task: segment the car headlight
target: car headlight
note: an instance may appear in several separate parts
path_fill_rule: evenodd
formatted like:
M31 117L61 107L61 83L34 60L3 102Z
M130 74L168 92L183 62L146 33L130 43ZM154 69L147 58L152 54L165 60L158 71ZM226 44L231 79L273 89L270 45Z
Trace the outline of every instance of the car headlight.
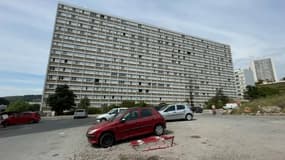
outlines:
M88 130L88 134L93 134L99 129L93 129L89 131Z

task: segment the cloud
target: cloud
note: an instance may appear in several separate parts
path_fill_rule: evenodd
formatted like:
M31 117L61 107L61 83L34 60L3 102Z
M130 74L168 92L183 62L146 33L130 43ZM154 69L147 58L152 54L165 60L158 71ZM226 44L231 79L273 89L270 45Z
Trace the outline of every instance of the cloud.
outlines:
M201 1L187 0L176 1L166 0L159 0L155 1L149 0L127 0L123 1L111 0L82 1L74 0L64 0L69 3L84 7L88 9L152 25L219 42L225 43L231 45L233 59L235 68L244 68L248 66L251 60L266 57L272 57L275 64L278 76L280 78L285 76L285 70L283 69L285 65L285 43L285 39L284 30L285 24L282 20L285 15L285 10L281 7L285 5L283 1L277 0L273 2L265 0L255 0L251 1L245 0L238 1L234 0L223 0L219 1L205 0ZM22 94L35 92L41 93L43 83L47 65L56 11L57 1L49 1L25 0L24 4L21 0L0 1L0 57L1 61L0 72L0 95L5 94L4 90L8 93ZM40 81L35 85L30 83ZM28 75L21 77L23 73ZM40 75L38 78L33 75Z
M27 88L20 88L12 86L0 86L0 97L9 96L23 95L38 94L42 94L42 88L33 88L35 87Z

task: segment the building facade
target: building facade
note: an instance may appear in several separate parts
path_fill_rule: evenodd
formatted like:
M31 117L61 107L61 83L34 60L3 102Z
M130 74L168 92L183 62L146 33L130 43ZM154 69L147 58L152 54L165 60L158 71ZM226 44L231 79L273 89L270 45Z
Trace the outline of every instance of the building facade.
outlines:
M244 93L246 90L246 86L250 85L251 86L255 86L255 83L253 73L251 69L239 69L234 72L235 76L235 82L237 98L243 99L244 97Z
M231 51L229 45L224 44L179 33L145 24L132 21L108 15L99 13L70 5L60 3L58 6L46 77L43 94L43 107L47 107L46 102L47 97L54 92L56 87L59 85L67 84L73 92L77 95L76 104L82 98L86 96L91 100L91 106L98 107L104 104L118 104L125 100L144 101L149 104L158 104L163 102L170 103L189 101L195 105L202 105L210 98L216 94L216 90L222 89L224 94L230 97L235 97L234 77Z
M278 81L276 74L275 68L273 63L271 59L272 58L265 58L267 59L254 60L251 67L254 73L254 76L255 82L261 81L270 82L274 82Z

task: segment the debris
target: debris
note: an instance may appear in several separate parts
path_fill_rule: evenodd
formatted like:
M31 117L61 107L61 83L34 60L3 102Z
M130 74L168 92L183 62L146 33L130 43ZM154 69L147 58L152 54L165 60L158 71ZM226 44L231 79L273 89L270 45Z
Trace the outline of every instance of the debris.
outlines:
M168 136L164 135L162 136L153 136L139 140L135 140L130 142L130 145L136 150L147 151L159 149L164 149L170 147L172 147L174 143L174 136Z

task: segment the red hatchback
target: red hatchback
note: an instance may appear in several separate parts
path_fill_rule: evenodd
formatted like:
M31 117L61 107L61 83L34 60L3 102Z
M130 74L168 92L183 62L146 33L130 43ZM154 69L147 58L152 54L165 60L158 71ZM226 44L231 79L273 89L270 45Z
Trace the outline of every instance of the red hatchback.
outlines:
M2 114L1 123L5 128L8 125L22 124L31 123L38 123L41 119L40 115L38 113L34 112L24 112L20 113L12 113Z
M166 127L166 123L164 119L154 108L145 107L143 108L132 108L122 113L120 113L113 119L109 121L97 124L89 128L86 135L87 135L88 141L92 144L97 144L103 147L108 147L113 145L117 141L133 137L149 134L153 133L159 136L163 134Z

